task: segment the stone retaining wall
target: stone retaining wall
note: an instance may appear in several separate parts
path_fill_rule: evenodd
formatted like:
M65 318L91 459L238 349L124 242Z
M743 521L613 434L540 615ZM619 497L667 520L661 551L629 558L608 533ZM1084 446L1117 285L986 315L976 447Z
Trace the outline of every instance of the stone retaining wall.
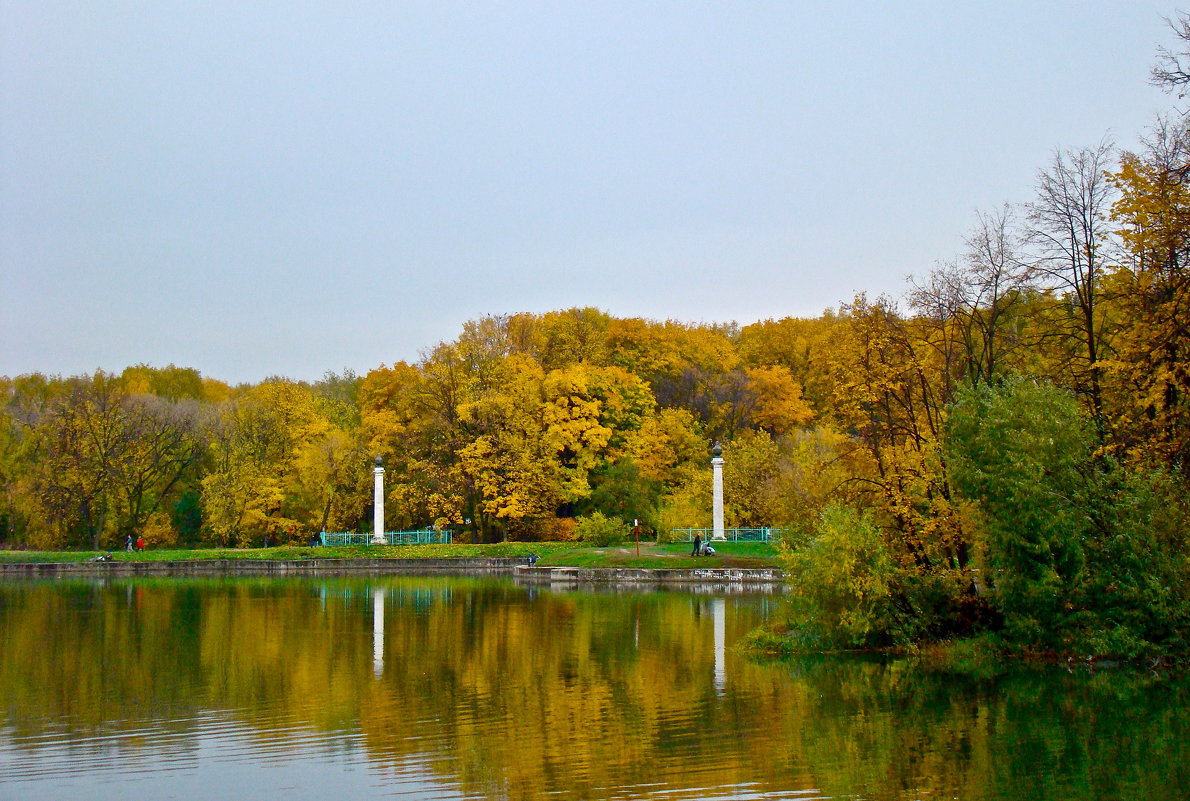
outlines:
M631 584L639 587L650 586L694 585L722 587L780 586L785 577L779 569L703 568L679 569L620 568L534 567L532 557L508 558L377 559L215 560L75 562L71 563L22 563L0 564L0 580L20 578L218 576L329 576L383 574L419 575L452 573L465 574L513 575L522 583L557 585L608 584Z
M517 580L555 584L606 583L625 583L659 585L686 584L781 585L785 579L783 572L774 568L701 568L679 569L649 568L587 568L565 567L521 567L516 572Z
M509 558L378 559L218 560L138 561L83 562L71 563L24 563L0 564L0 580L10 578L52 577L225 576L345 575L382 573L391 574L422 574L454 571L470 573L509 573L532 562L530 557Z

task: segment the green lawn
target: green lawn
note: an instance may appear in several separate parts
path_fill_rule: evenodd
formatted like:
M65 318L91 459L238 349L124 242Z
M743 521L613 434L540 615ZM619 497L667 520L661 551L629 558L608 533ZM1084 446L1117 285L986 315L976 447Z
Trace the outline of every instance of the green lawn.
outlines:
M779 567L776 548L769 543L746 542L728 542L715 544L716 554L700 558L690 556L692 545L688 543L657 544L648 542L640 544L638 557L635 544L604 547L579 546L549 555L543 554L539 564L549 566L667 568L724 567L751 568Z
M493 544L409 545L401 546L338 546L326 547L284 546L269 548L223 549L152 549L138 552L108 551L114 561L172 561L226 559L261 560L335 559L352 558L431 558L540 556L539 564L552 566L678 568L705 567L778 567L776 548L772 544L748 542L718 544L715 556L690 558L691 544L676 543L670 544L641 543L638 556L635 544L606 547L594 547L566 542L508 542ZM0 563L39 562L82 562L93 558L99 552L87 551L36 551L0 550Z

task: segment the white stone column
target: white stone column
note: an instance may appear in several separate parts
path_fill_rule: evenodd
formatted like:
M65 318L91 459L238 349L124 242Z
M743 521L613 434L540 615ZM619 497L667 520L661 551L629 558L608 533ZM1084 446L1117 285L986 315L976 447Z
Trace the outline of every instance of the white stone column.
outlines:
M386 544L384 524L384 470L381 457L377 456L375 460L374 475L374 532L372 540L373 544Z
M724 462L722 455L722 448L719 443L715 442L713 448L713 457L711 461L713 472L713 527L712 540L726 540L724 524L724 504L722 470Z

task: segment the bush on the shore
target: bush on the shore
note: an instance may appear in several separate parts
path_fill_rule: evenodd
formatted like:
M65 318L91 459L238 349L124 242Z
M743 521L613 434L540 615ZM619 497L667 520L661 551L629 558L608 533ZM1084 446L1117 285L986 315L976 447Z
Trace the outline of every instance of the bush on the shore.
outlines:
M574 535L576 540L589 545L602 546L608 546L621 543L629 536L630 530L627 524L618 519L606 517L601 512L594 512L588 515L575 518Z

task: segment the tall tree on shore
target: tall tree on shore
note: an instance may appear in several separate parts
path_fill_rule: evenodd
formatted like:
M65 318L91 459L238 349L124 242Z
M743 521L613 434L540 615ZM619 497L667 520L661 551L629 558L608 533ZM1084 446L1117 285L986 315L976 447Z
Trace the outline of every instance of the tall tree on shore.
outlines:
M65 393L53 399L34 429L39 453L30 480L33 495L49 520L56 524L57 544L84 544L97 551L111 515L117 512L116 483L118 468L128 437L124 394L119 389L114 376L98 371L91 376L71 380Z
M1095 146L1072 151L1055 151L1049 167L1039 172L1036 199L1027 205L1031 241L1037 250L1032 270L1038 279L1056 292L1065 314L1060 318L1065 325L1065 337L1074 345L1072 349L1075 389L1088 401L1100 441L1104 440L1107 434L1103 396L1103 361L1109 352L1102 300L1103 278L1107 268L1106 252L1110 230L1108 218L1114 190L1106 174L1112 165L1113 144L1106 140Z
M193 469L202 455L205 443L201 435L200 409L194 400L173 401L153 395L137 395L124 398L124 435L118 456L114 463L113 488L116 494L120 513L118 533L125 536L139 533L150 516L166 509L164 505L176 487Z
M1112 180L1121 193L1112 210L1114 220L1123 226L1120 233L1125 249L1124 263L1112 274L1112 288L1121 312L1118 358L1112 365L1124 377L1127 402L1120 404L1119 425L1126 444L1138 446L1174 466L1190 466L1190 133L1183 119L1159 119L1140 154L1125 153Z
M977 224L965 240L966 250L959 259L934 270L921 282L914 280L909 300L914 309L937 328L934 338L948 376L963 378L973 383L990 382L1003 370L1003 363L1021 344L1019 310L1030 285L1029 275L1020 253L1021 239L1012 207L1007 204L992 212L977 212Z
M871 302L862 294L844 308L847 321L831 363L837 379L830 420L853 439L867 455L868 469L853 479L870 489L868 505L879 510L879 520L893 541L894 551L908 564L925 574L956 567L961 572L968 568L970 555L966 535L953 507L940 449L947 399L936 348L931 347L919 321L902 317L892 301L883 297Z
M269 535L274 540L302 538L302 525L313 527L313 521L301 520L291 500L298 483L297 458L302 445L325 435L332 427L318 412L313 395L307 387L283 380L269 380L250 389L243 397L223 404L212 427L210 457L213 469L202 480L203 504L208 532L218 543L237 546Z
M1179 97L1184 97L1184 87L1190 83L1190 15L1182 13L1175 19L1166 19L1168 26L1182 45L1182 50L1173 50L1163 46L1158 48L1158 58L1150 73L1150 82L1171 92L1177 92Z

